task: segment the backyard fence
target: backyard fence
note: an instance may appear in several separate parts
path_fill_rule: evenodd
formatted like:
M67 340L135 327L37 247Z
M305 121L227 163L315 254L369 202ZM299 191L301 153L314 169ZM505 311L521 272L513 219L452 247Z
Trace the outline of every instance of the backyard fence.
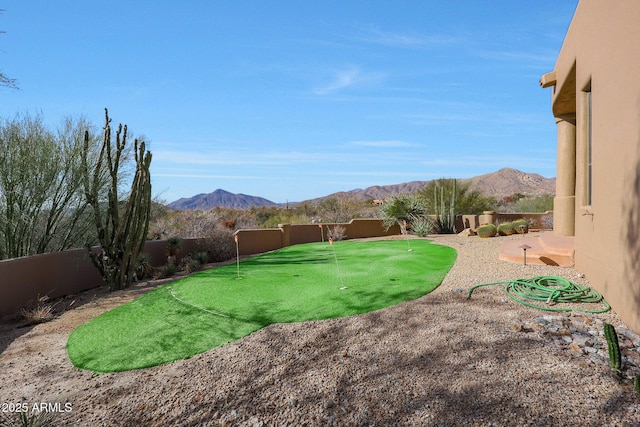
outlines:
M103 285L103 280L90 259L87 250L83 248L19 258L0 260L0 315L14 313L24 306L45 296L52 298L75 294ZM282 224L279 228L267 229L238 230L235 234L238 238L240 255L248 255L261 253L282 248L290 245L320 241L322 237L320 228L317 224L305 225L296 225ZM343 227L346 238L376 237L401 233L398 226L385 230L380 219L356 219L344 224L322 224L323 237L327 239L327 230L337 226ZM162 240L146 241L143 253L147 253L151 265L157 267L167 264L166 241ZM178 259L190 253L197 253L207 239L184 239L181 251L177 256Z
M45 296L52 298L75 294L103 285L104 282L89 257L86 249L75 249L65 251L12 259L0 260L0 314L12 314L29 303ZM239 255L249 255L267 252L292 245L327 240L329 231L339 226L346 239L350 239L396 235L402 233L398 224L385 231L381 219L354 219L348 223L336 224L302 224L281 224L278 228L264 229L239 229L229 238L233 244L234 235L238 237ZM167 264L166 241L162 240L146 241L144 252L148 255L151 266L157 267ZM543 218L551 213L541 214L497 214L496 221L502 222L524 217L534 224L534 228L545 228ZM199 252L206 239L184 239L178 259L190 253ZM480 225L479 215L461 215L456 218L456 230L460 231L465 228L474 228Z

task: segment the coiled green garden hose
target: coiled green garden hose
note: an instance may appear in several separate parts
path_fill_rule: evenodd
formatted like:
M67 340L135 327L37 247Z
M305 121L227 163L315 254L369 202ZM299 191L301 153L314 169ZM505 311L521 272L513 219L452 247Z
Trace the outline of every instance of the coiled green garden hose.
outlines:
M470 299L472 293L475 289L480 287L500 284L505 285L505 290L508 296L514 300L526 306L547 311L564 312L573 311L597 314L606 312L611 308L601 294L591 288L573 283L564 278L556 276L539 276L529 279L520 279L476 285L469 289L467 299ZM566 303L602 303L605 308L598 310L588 310L565 307L546 306L538 305L525 301L546 301L547 304Z

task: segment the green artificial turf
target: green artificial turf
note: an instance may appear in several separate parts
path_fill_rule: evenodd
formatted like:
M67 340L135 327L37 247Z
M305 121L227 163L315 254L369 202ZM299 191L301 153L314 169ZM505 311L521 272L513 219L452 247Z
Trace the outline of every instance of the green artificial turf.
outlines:
M66 345L69 356L75 366L97 372L113 372L153 366L189 357L228 342L234 341L270 324L342 317L376 310L417 298L431 291L440 284L457 257L453 248L433 244L426 240L410 240L410 248L407 240L362 242L340 241L333 245L314 243L293 246L245 260L240 263L240 279L235 264L204 271L163 286L133 301L101 315L73 331Z

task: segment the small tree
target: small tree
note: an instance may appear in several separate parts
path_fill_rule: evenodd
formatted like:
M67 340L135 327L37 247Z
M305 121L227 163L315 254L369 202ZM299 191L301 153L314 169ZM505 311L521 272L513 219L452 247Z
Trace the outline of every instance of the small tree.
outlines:
M538 196L531 198L524 197L518 200L515 204L514 208L515 212L538 212L542 213L548 211L553 211L553 202L554 196L551 194L546 194L544 195Z
M338 193L321 200L317 205L317 215L326 223L344 223L360 216L359 214L362 207L362 202L355 199L353 195L346 193Z
M82 155L84 133L92 127L84 118L75 119L67 118L57 132L47 129L41 116L17 115L11 120L0 119L0 259L32 255L84 246L86 242L95 241L83 189ZM91 134L88 160L92 165L97 155L98 139Z
M83 162L85 195L88 203L93 209L93 216L101 248L98 254L88 247L91 259L100 272L104 280L109 284L110 290L118 290L129 286L135 279L136 263L144 247L149 224L151 201L151 188L149 167L151 162L151 153L145 149L144 141L135 140L134 147L136 170L126 202L119 202L119 171L127 143L127 127L120 124L116 134L116 146L112 149L110 119L105 108L105 121L103 142L96 165L90 176L88 163L89 141L89 133L85 134ZM106 200L100 197L100 185L104 161L110 177L110 186Z

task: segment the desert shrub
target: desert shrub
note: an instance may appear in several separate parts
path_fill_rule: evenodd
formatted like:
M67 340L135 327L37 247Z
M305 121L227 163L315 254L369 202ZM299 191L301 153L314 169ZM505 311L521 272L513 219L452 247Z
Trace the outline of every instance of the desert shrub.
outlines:
M176 270L180 272L181 271L186 271L187 269L187 265L192 261L192 257L190 253L185 256L181 258L178 262L174 264L176 266Z
M39 296L35 304L21 309L19 314L24 318L28 325L33 325L50 321L54 318L54 309L55 305L49 302L49 297L46 295L42 297Z
M236 221L234 220L223 220L222 223L223 227L228 228L232 230L235 230L236 226Z
M357 200L353 195L346 193L340 193L325 198L318 202L315 208L316 215L321 218L322 222L333 223L344 223L360 216L360 212L364 205L362 201Z
M207 231L212 228L221 221L221 216L223 213L216 210L203 211L199 210L172 211L168 209L157 209L152 211L152 216L149 227L148 238L152 240L156 240L165 239L171 236L177 236L183 238L199 238L205 236Z
M205 251L201 251L203 252L198 252L193 255L192 257L193 259L198 261L201 265L206 265L209 261L209 256L207 252Z
M431 220L426 217L421 217L417 219L412 223L412 230L417 236L424 237L431 233L433 229L433 225Z
M554 196L551 194L543 195L531 198L527 198L527 197L519 199L515 204L514 209L517 212L539 212L541 213L553 210L553 202Z
M167 239L167 247L166 251L169 256L176 256L179 252L182 247L183 243L183 239L179 237L175 236L173 236Z
M340 225L335 225L332 227L328 227L327 236L327 237L332 239L334 241L339 241L343 240L347 237L346 233L346 229L344 226Z
M0 427L18 426L23 427L44 427L54 425L55 417L56 412L38 411L30 411L31 407L25 402L24 401L24 397L20 404L22 409L26 409L28 410L17 412L0 412Z
M168 256L167 260L168 264L176 265L177 256L181 249L183 245L183 239L177 236L173 236L167 239L167 243L166 252Z
M208 234L205 238L200 240L198 244L198 251L207 253L209 262L216 262L225 261L233 258L236 254L236 250L233 235L233 231L229 229L221 227L215 227L209 231Z
M541 226L545 229L553 229L553 223L554 225L553 218L553 214L551 213L549 214L543 215L540 220Z
M191 254L186 255L188 256L183 257L180 261L177 266L177 271L184 271L187 273L191 273L200 270L202 263ZM201 259L202 257L202 253L199 253ZM204 254L208 259L208 254L207 256L205 252Z
M500 224L499 224L497 228L497 231L499 235L504 236L511 235L515 233L514 227L512 222L504 222Z
M171 277L176 274L177 270L176 266L172 264L168 264L164 266L159 268L156 273L155 278L158 279L162 279Z
M286 211L281 211L279 214L272 216L267 220L261 224L261 228L277 228L279 224L306 224L310 223L310 219L308 217L294 213Z
M139 256L136 265L135 273L138 280L146 278L152 277L154 270L151 264L149 254L144 253Z
M184 271L188 273L192 273L201 270L202 266L200 262L199 261L195 259L191 259L190 261L186 263L184 270Z
M495 225L491 224L484 224L486 225L482 225L476 229L478 236L482 238L493 237L497 235L497 228Z

